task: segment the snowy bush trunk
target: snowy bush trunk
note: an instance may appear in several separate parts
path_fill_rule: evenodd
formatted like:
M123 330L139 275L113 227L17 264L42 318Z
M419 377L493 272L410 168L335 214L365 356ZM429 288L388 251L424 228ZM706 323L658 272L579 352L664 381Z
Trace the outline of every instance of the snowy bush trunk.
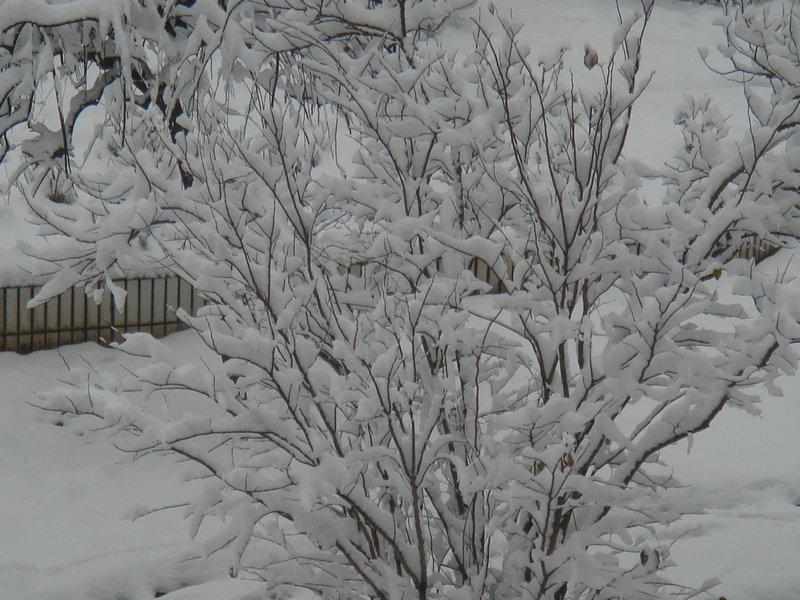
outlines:
M171 113L104 92L108 120L86 162L68 173L77 190L73 204L55 204L38 192L28 196L46 231L68 236L50 258L75 280L101 286L129 264L164 264L194 284L208 304L197 317L182 316L220 361L188 366L147 335L130 335L121 350L153 359L126 382L74 368L72 386L49 395L49 410L100 417L132 453L173 452L189 460L209 485L190 504L195 532L207 517L221 517L228 525L211 546L237 549L243 570L277 588L304 588L323 598L640 598L683 594L663 579L669 548L653 546L653 529L680 516L656 494L674 482L657 453L706 429L727 404L757 411L750 389L794 368L799 315L775 276L766 275L721 243L756 235L777 245L797 236L797 161L785 150L800 122L796 56L789 27L733 12L727 28L734 67L771 81L771 97L748 93L754 124L746 141L734 142L711 104L691 100L677 113L687 143L664 178L669 189L663 204L647 205L639 193L638 165L624 154L631 113L648 80L639 74L641 48L653 5L646 0L621 24L610 55L589 71L568 72L561 53L533 58L508 21L475 22L474 46L464 53L449 52L430 37L461 3L396 1L380 3L322 2L316 12L293 0L274 8L247 1L200 19L200 8L180 4L193 50L183 57L164 39L164 53L141 54L175 76L149 91L183 107L170 128ZM498 294L471 272L477 263L491 270ZM167 392L167 408L153 406L158 391ZM98 171L98 155L115 167ZM129 52L120 31L113 41Z

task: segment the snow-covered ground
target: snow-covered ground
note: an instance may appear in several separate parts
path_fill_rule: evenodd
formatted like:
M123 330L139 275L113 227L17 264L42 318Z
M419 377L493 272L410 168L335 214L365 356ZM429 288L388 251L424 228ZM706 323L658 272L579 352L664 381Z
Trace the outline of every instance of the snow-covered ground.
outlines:
M212 597L227 599L252 598L253 582L230 581L224 552L206 561L189 547L188 528L184 522L182 508L161 511L133 520L142 509L178 504L185 500L180 465L156 455L133 461L114 447L103 431L84 432L67 424L58 427L50 416L35 407L37 391L44 391L57 384L67 365L79 366L84 361L107 368L120 360L118 353L90 343L26 356L0 352L0 559L0 599L84 600L140 600L198 584L205 595L175 594L169 600ZM172 335L168 343L186 356L199 346L190 333ZM211 580L222 580L226 591L220 592L220 583L206 584Z
M88 343L72 347L25 356L0 353L0 539L0 599L63 600L149 600L159 593L169 600L256 600L259 585L229 576L229 565L223 553L206 562L192 550L182 508L166 510L132 520L141 507L157 507L184 502L187 490L181 480L181 464L153 455L134 462L115 448L102 431L81 434L70 423L60 427L35 407L36 393L53 387L68 364L79 365L85 360L105 369L122 358L116 352ZM791 600L800 598L800 506L800 454L795 431L800 420L799 377L784 382L785 398L768 398L758 419L735 410L723 413L710 431L696 437L690 454L684 447L663 455L687 488L675 492L689 510L707 513L691 517L667 539L684 533L671 552L677 566L672 575L681 582L696 585L713 576L723 581L716 591L730 600ZM165 340L177 352L189 357L199 347L191 332L182 332Z
M230 577L224 553L205 561L191 549L182 509L165 510L133 521L130 517L141 506L161 506L180 503L186 494L178 463L154 455L133 463L100 432L81 435L70 425L58 427L30 403L55 384L67 366L83 361L106 366L122 360L114 351L88 344L21 357L7 352L0 355L0 600L142 600L165 594L166 600L242 600L259 598L258 584ZM800 447L795 435L800 421L800 379L784 380L785 397L768 399L759 418L732 409L723 413L710 431L695 437L690 454L685 446L661 455L687 487L676 492L687 508L704 513L688 518L683 536L673 545L674 578L691 586L714 576L723 582L715 591L731 600L797 600L800 596ZM737 88L704 68L696 47L714 47L720 36L712 24L720 9L672 0L657 0L655 18L650 25L644 71L656 71L650 87L636 108L632 137L626 152L652 165L665 161L681 138L672 123L673 109L685 93L709 93L725 111L734 113L733 126L742 124L742 98ZM570 43L569 61L581 70L585 42L607 55L616 20L614 0L494 0L497 9L513 9L515 22L527 23L526 36L536 53ZM19 239L31 235L18 206L0 201L0 271L14 270L20 260ZM166 340L175 351L186 355L198 350L191 333L180 333Z

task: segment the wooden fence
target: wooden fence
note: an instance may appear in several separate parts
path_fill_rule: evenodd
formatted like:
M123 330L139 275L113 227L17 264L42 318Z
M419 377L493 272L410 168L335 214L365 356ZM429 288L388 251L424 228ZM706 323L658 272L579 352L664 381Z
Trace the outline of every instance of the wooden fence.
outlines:
M164 277L124 279L116 283L128 292L124 311L115 310L110 292L105 293L99 305L87 297L83 289L73 288L32 309L26 308L28 302L42 287L38 285L25 285L0 288L0 351L6 350L24 353L87 341L108 342L121 340L121 333L146 331L159 338L185 328L175 315L175 310L181 308L193 315L202 302L190 284L174 276ZM737 255L742 258L761 260L775 253L779 248L756 239L750 239L743 244ZM491 285L490 293L500 293L502 285L496 276L482 260L475 258L470 266L474 274Z
M754 259L757 263L775 254L781 247L754 237L748 238L740 248L737 254L738 258Z
M201 302L189 283L175 277L125 279L117 282L128 293L124 310L119 311L114 308L110 292L106 291L99 305L86 295L82 288L73 288L32 309L26 308L28 302L42 286L30 285L0 288L0 351L7 350L24 353L87 341L120 341L122 333L140 331L148 332L157 337L168 335L184 327L175 315L175 310L181 308L193 314Z

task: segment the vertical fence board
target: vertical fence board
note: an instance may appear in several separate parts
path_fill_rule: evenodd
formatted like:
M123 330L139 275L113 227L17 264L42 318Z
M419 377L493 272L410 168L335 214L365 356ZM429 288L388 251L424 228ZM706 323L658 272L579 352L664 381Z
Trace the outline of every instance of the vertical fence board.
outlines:
M139 279L140 292L139 313L139 318L136 324L143 331L149 330L149 333L153 334L153 317L152 306L153 280L149 279Z
M60 296L49 299L44 305L45 315L44 348L53 348L58 346L60 341L59 327L60 321Z
M33 309L26 312L31 323L30 332L31 330L30 349L33 351L45 348L47 320L46 304L40 304ZM35 295L38 289L31 291Z
M123 331L126 324L126 313L123 305L121 309L116 306L114 302L113 295L111 298L112 322L116 329L121 332ZM123 288L127 287L126 285L122 285ZM127 305L127 298L126 303Z
M0 333L3 333L3 339L7 331L6 324L6 295L8 291L7 288L3 288L0 292Z
M126 322L125 331L130 332L138 331L140 325L139 312L141 303L140 288L140 279L131 279L126 281L126 288L128 292L125 309L126 313L125 318Z
M111 322L113 326L113 340L119 342L123 341L122 335L125 331L126 319L126 314L124 306L119 310L115 303L113 295L109 293L109 300L111 315ZM126 290L125 281L115 282Z
M192 286L187 282L181 279L178 280L179 290L179 298L178 307L192 314Z
M99 316L99 328L98 337L106 342L110 342L114 340L113 323L113 302L112 295L106 291L102 296L100 305L98 306Z
M5 295L5 302L6 308L5 321L6 339L5 350L18 351L19 347L18 328L19 288L7 288Z
M57 328L58 334L58 344L61 345L72 343L73 339L73 309L72 305L73 301L73 290L67 290L58 297L58 324Z
M153 335L157 337L165 336L166 331L165 323L166 321L166 283L164 279L155 279L153 282L152 305L153 321Z
M86 329L87 315L87 308L88 300L83 289L73 288L70 291L72 296L73 316L73 320L72 343L78 343L87 341Z
M179 322L176 316L176 312L178 308L180 295L179 292L179 279L172 277L165 280L166 293L165 314L166 319L165 334L168 335L179 330Z
M189 312L193 315L196 315L199 308L202 307L204 303L200 293L193 289L192 290L190 308Z
M6 309L6 303L5 299L7 291L4 287L0 293L0 351L6 350L6 325L5 321Z
M85 319L83 323L83 327L86 332L86 339L96 340L96 338L92 337L93 333L91 333L99 328L99 309L93 298L88 295L84 294L84 305Z
M31 311L27 309L27 303L32 297L32 288L27 286L18 288L18 347L20 353L26 353L31 351L33 344L33 324Z

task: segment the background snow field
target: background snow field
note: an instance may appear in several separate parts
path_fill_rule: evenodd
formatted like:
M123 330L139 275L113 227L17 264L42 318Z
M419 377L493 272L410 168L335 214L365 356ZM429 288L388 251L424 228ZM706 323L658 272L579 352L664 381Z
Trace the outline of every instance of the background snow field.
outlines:
M207 559L190 542L182 508L165 510L133 520L141 508L184 503L189 484L181 483L181 465L158 455L131 462L101 431L82 434L69 424L59 426L34 406L38 394L52 388L69 364L87 362L105 367L130 360L109 349L86 344L24 356L0 352L0 600L142 600L159 596L169 600L254 600L261 597L259 583L230 576L228 558L223 551ZM671 492L689 510L697 512L678 527L661 533L667 542L674 538L672 578L691 586L715 576L722 581L715 593L730 600L790 600L800 598L800 448L796 435L800 419L800 376L782 381L784 397L767 401L759 418L734 410L724 411L711 429L695 438L689 453L686 444L661 454L686 487ZM674 108L686 93L708 93L730 115L732 127L743 129L743 99L737 86L708 71L699 57L698 45L713 49L721 36L712 24L720 8L670 0L658 0L646 40L643 72L655 71L650 87L636 106L626 154L653 166L668 160L681 138L672 121ZM583 46L589 42L603 56L608 54L611 35L617 24L614 0L494 0L497 10L512 10L515 22L527 24L523 34L537 54L569 44L568 64L583 70ZM21 247L33 234L14 198L0 203L0 273L16 273L23 258ZM173 335L165 341L175 352L191 357L201 345L190 332ZM469 20L461 17L461 25L446 32L445 40L451 44L469 35ZM777 268L785 254L766 261L761 268ZM791 266L800 275L800 256ZM658 188L648 189L657 202Z

